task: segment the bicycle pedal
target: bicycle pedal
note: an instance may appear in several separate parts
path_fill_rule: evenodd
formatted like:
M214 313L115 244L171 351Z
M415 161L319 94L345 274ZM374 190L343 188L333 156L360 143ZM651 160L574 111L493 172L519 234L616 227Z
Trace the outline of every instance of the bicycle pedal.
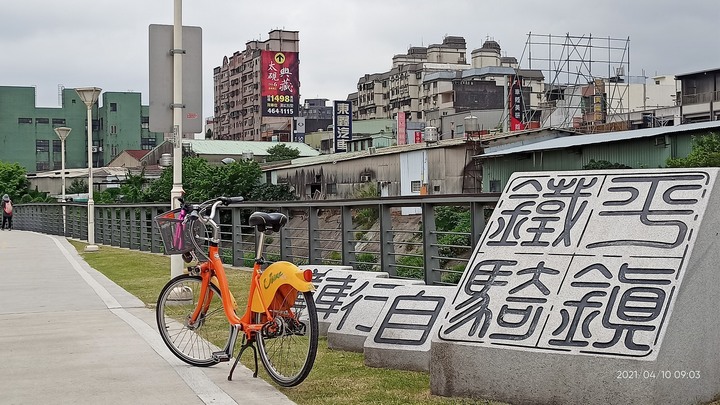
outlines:
M219 351L217 352L213 352L212 355L213 360L220 362L227 362L230 360L230 356L225 352L223 351Z

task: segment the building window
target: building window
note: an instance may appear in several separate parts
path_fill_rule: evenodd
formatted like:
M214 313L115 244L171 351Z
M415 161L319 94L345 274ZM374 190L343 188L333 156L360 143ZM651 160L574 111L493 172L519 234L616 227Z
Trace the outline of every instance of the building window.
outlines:
M57 140L53 140L53 151L54 155L57 154L59 160L61 151L62 151L61 142L59 139L55 139Z
M52 124L55 125L66 125L66 120L64 119L53 118L52 120Z
M110 111L113 112L117 111L117 103L110 103Z
M18 118L18 124L32 124L32 118Z
M141 149L144 150L152 150L156 145L156 139L154 138L141 138Z
M411 181L411 192L414 193L420 193L421 187L421 182L419 181Z
M110 131L111 134L117 134L117 127L116 125L112 125Z
M489 185L489 192L500 192L500 181L498 180L490 180Z
M36 124L49 124L49 122L50 122L48 118L36 118Z
M36 152L48 152L49 150L49 140L36 140Z
M336 195L337 193L337 184L335 183L329 183L327 186L327 194Z
M38 161L36 164L36 171L45 171L49 170L49 162L45 161L44 162Z

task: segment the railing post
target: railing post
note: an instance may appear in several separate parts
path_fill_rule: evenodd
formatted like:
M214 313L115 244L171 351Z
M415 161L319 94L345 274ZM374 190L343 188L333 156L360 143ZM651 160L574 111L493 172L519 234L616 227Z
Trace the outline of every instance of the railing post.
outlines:
M118 246L123 247L129 247L128 233L126 231L125 227L127 219L126 210L125 206L118 209L119 213L119 241Z
M233 266L239 267L244 265L244 255L242 249L242 240L243 236L242 225L242 208L234 207L231 209L232 235L232 241L231 243L233 255Z
M316 232L319 227L319 217L318 213L319 209L317 207L311 206L308 211L308 256L309 264L321 264L322 256L320 253L320 243L317 237L318 233Z
M397 271L393 240L392 222L391 211L391 206L383 204L379 204L378 208L379 212L380 250L380 265L381 271L386 271L391 276L397 276Z
M441 281L441 276L440 272L435 270L440 268L439 253L436 228L435 220L434 205L429 203L421 203L422 211L422 215L423 251L424 275L425 283L429 285L435 284Z
M485 203L472 202L470 207L471 219L471 227L470 242L473 249L479 242L482 234L486 225L485 214Z
M162 252L162 248L159 233L157 228L152 222L154 221L154 217L161 213L154 207L151 211L151 217L150 219L151 223L150 246L150 251L156 253Z
M148 238L148 217L149 209L144 207L139 209L140 218L139 219L139 250L144 251L148 251L150 248L150 244ZM150 220L150 226L152 226L152 217Z
M289 237L289 232L286 227L283 227L279 233L279 238L280 256L281 260L290 261L292 262L292 259L289 254L291 244L291 240ZM288 226L290 219L290 210L284 206L280 211L282 213L288 218Z
M352 209L347 206L341 206L341 235L342 265L349 265L357 260L354 251L354 247L355 243L354 239L352 217Z
M129 248L132 249L139 250L139 227L138 220L139 208L132 207L127 209L130 215L129 222Z

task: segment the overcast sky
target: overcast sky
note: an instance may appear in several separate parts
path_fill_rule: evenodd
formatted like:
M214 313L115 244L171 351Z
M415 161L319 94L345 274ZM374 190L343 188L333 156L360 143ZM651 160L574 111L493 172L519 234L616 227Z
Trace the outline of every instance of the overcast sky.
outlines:
M355 90L358 79L365 74L390 70L393 55L407 52L408 47L441 43L446 34L466 38L468 55L489 37L501 44L503 56L515 56L523 67L528 67L527 33L629 39L629 53L614 54L613 59L629 62L631 75L679 74L720 67L720 11L715 0L686 0L682 2L666 0L606 0L601 2L513 0L491 2L484 0L306 0L245 1L239 0L183 0L183 25L202 27L203 40L203 116L212 116L213 68L221 64L223 57L244 48L246 42L255 39L266 40L271 29L299 30L301 98L343 99ZM143 104L148 104L148 25L153 24L173 24L173 0L26 0L3 2L0 12L0 86L36 86L38 107L58 107L58 85L68 87L99 86L105 91L134 91L142 93ZM532 46L533 56L539 52Z

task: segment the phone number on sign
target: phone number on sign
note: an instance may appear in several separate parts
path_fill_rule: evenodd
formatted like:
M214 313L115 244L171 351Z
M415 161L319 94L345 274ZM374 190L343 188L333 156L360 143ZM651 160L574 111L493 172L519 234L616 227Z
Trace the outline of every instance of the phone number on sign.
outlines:
M697 370L618 370L616 373L616 379L701 379L701 373Z

